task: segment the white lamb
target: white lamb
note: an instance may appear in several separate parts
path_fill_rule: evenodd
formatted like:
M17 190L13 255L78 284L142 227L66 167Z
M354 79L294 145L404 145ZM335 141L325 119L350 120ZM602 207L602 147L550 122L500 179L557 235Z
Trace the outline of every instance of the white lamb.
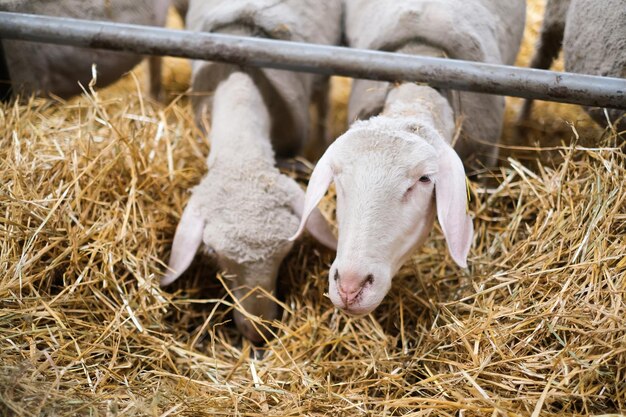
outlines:
M297 228L304 200L304 192L294 180L280 173L276 167L270 137L270 116L259 90L249 75L236 71L218 86L213 101L211 140L211 149L207 162L209 172L195 189L185 209L175 234L168 272L160 284L164 286L176 280L189 266L202 242L206 251L215 255L220 266L235 277L233 289L243 308L250 314L270 321L277 317L277 306L267 295L274 295L279 266L293 245L288 239ZM336 241L321 213L314 211L307 225L309 231L325 245L335 249ZM235 310L235 319L238 327L247 338L256 342L263 341L263 334L239 312ZM245 296L257 287L265 292L259 291Z
M329 147L316 166L308 186L304 212L299 233L308 215L316 206L333 180L336 186L339 232L337 256L329 271L329 296L336 306L352 314L366 314L378 306L390 288L392 278L412 252L424 242L431 230L436 212L453 260L464 268L473 237L472 221L467 212L466 181L463 164L452 146L456 116L464 117L462 141L457 144L464 159L476 155L485 163L492 163L496 153L488 144L496 142L500 133L504 107L503 98L470 93L455 94L409 83L395 85L356 80L350 102L350 114L368 118L382 109L382 114L354 124ZM524 26L525 1L477 0L401 1L350 0L346 4L346 28L348 41L352 46L510 64L515 58Z
M168 271L160 284L168 285L179 277L190 264L201 244L216 257L221 268L234 277L232 284L234 294L246 314L241 309L235 310L235 321L243 335L254 342L260 342L267 338L267 332L248 319L247 314L271 321L277 317L278 308L272 297L275 292L279 266L293 244L287 239L297 230L304 203L304 192L293 179L280 173L275 167L274 151L284 155L297 151L305 143L308 124L308 108L315 79L310 75L263 69L243 70L233 65L196 61L193 66L194 109L199 120L211 113L211 149L207 160L208 174L194 190L176 231ZM191 0L187 14L187 27L193 30L279 38L330 44L338 43L340 36L340 3L336 1L268 0L233 0L228 2L212 0ZM336 240L320 212L315 210L306 226L312 235L328 247L336 249ZM215 91L212 102L209 95L200 93Z

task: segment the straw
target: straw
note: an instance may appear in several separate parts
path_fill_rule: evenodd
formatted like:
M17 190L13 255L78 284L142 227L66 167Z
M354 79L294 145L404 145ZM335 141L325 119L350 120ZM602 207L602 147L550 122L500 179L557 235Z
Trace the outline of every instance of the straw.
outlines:
M586 124L582 110L568 106L567 113L550 113L551 105L540 104L530 125L530 141L521 148L505 147L500 168L486 175L489 183L471 183L471 208L476 234L466 272L457 268L449 256L439 228L402 269L381 306L372 315L354 319L335 309L325 294L332 255L307 237L296 245L281 269L279 298L286 307L273 329L277 337L259 349L241 338L232 322L232 310L238 307L224 288L228 280L202 255L173 289L159 289L174 231L192 187L204 175L208 143L194 123L190 104L178 79L170 97L176 99L166 107L141 96L140 83L129 77L112 89L88 93L68 102L30 98L0 108L0 326L0 409L4 415L199 416L356 416L530 416L595 415L626 412L626 166L623 135ZM335 79L334 109L345 112L347 81ZM319 207L334 222L334 195L331 191ZM536 25L541 5L530 4L529 25ZM514 137L513 103L504 136Z

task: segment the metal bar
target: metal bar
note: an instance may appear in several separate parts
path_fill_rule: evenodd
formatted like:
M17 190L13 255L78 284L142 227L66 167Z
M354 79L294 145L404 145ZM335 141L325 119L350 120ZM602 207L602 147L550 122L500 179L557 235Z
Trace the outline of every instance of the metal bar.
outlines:
M126 51L145 55L165 55L195 59L228 62L242 65L377 80L423 82L435 87L611 108L626 109L626 79L581 75L449 59L436 58L322 45L167 29L145 26L0 12L0 37L3 38Z

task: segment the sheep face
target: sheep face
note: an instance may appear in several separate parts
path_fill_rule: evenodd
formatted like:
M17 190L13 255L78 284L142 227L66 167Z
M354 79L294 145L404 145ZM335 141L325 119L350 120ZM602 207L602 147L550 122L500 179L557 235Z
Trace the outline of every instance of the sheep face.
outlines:
M292 247L291 243L282 239L272 239L273 249L260 259L242 262L240 257L227 250L217 249L218 241L210 248L221 269L225 272L225 277L229 282L229 286L239 306L234 311L234 318L237 327L244 337L255 343L260 343L270 337L269 329L260 323L256 318L270 322L278 317L278 306L274 300L278 274L281 263ZM229 240L231 244L239 246L241 250L250 251L255 251L255 245L251 243L256 240L258 244L262 244L256 235L249 234L241 236ZM285 220L293 226L294 215L290 212L286 217L274 223L281 223ZM209 244L205 243L207 250Z
M466 212L465 176L462 163L452 148L444 142L425 138L414 132L376 128L376 124L364 123L353 127L330 147L318 163L309 184L304 212L315 206L333 179L337 190L337 212L339 231L337 256L329 271L329 297L336 306L351 314L362 315L370 312L378 306L391 287L391 280L414 249L423 243L431 230L436 212L442 227L452 256L458 264L464 266L473 231L471 221Z
M400 137L365 134L357 130L344 138L338 144L332 166L337 194L337 217L339 225L339 238L337 256L329 271L329 296L334 304L352 314L366 314L378 306L390 288L392 278L415 247L423 242L432 227L435 209L433 181L437 174L436 153L433 147L424 141L410 142Z
M261 342L269 336L267 330L255 320L252 315L272 322L277 316L278 308L274 298L279 267L293 245L289 238L297 228L305 193L292 179L281 174L273 168L243 164L239 166L230 165L222 167L216 162L203 180L195 189L176 230L169 265L169 270L161 281L161 286L168 285L175 280L187 269L201 244L216 260L229 279L229 285L239 305L234 315L237 326L244 336L254 342ZM336 241L319 211L311 219L309 231L322 242L332 247Z

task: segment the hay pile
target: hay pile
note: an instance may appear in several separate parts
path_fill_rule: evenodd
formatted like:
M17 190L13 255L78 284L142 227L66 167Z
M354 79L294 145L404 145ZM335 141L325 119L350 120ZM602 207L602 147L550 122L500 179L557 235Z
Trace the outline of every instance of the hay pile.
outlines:
M324 295L332 255L308 239L297 245L281 270L282 320L276 324L278 338L255 352L230 323L233 303L213 265L200 259L171 293L157 288L176 225L190 188L203 174L208 145L194 125L186 97L179 98L166 107L145 100L131 75L120 87L63 103L37 99L0 107L0 392L0 415L185 416L244 415L248 416L399 415L428 416L548 416L626 412L626 163L624 139L615 132L584 127L580 110L565 122L563 113L552 119L542 103L531 133L531 141L557 143L558 147L506 149L511 156L493 176L498 185L490 189L473 185L471 208L475 216L476 240L470 255L469 272L460 271L449 257L439 230L402 270L383 304L370 316L354 320L336 310ZM321 205L332 218L332 195Z

